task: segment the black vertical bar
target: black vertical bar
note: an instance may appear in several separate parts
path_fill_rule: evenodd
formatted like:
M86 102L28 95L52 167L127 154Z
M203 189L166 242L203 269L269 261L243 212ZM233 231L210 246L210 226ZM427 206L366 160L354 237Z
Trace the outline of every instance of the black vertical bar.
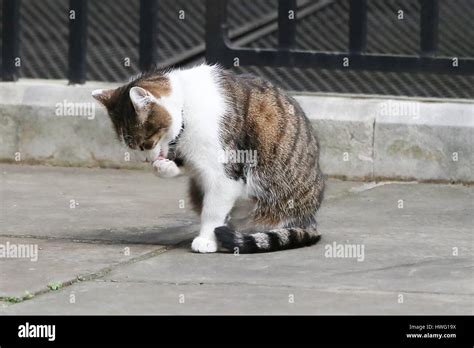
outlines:
M157 0L140 0L140 18L139 41L139 65L141 70L148 70L156 65L158 56L157 37L158 9L158 4Z
M19 51L20 9L21 0L3 0L2 13L3 11L2 26L2 79L5 81L16 81L18 78L18 68L15 63L17 58L19 58Z
M69 25L69 37L68 78L70 84L83 84L86 80L86 64L87 42L87 0L70 0Z
M279 47L285 49L291 48L295 44L296 26L296 0L279 0L278 13L278 31ZM290 18L290 11L293 11L293 18Z
M439 11L439 7L438 0L421 0L420 30L420 50L424 56L430 55L434 55L437 49L438 43L438 33Z
M359 53L364 51L366 46L367 26L367 5L366 0L351 0L350 3L349 36L349 49L351 53Z
M210 64L218 63L224 67L228 67L232 66L232 57L227 57L227 48L226 43L228 39L227 33L228 29L227 22L227 0L206 0L206 25L205 23L206 30L205 36L206 46L206 61Z

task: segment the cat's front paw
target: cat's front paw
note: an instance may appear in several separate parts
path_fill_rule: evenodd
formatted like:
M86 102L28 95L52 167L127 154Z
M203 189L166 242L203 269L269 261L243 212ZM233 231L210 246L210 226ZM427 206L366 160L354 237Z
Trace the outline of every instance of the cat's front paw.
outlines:
M191 247L194 252L201 253L213 253L217 251L217 241L198 236L193 241Z
M153 164L154 174L162 178L169 178L174 177L179 175L181 171L180 170L177 166L176 163L170 160L166 159L159 159L153 162Z

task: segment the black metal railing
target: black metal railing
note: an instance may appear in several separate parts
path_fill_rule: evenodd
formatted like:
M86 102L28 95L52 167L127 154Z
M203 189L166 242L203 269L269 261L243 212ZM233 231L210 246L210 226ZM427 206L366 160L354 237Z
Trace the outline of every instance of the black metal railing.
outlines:
M419 0L421 5L420 24L420 49L418 55L404 55L374 54L366 52L367 32L367 0L351 0L349 18L349 46L347 52L312 51L295 49L297 5L296 0L278 0L278 47L271 49L261 49L238 47L232 44L228 36L227 9L228 0L206 0L206 17L205 56L208 63L218 63L226 67L234 66L237 57L239 66L277 66L286 67L338 69L352 69L403 72L424 72L446 74L461 74L470 75L474 74L474 59L470 57L449 57L437 55L438 43L438 25L439 9L438 0ZM69 0L70 14L69 24L68 65L67 77L72 84L85 82L87 71L86 59L87 55L88 0ZM20 54L20 14L21 0L3 0L2 61L2 80L7 81L17 81L21 64ZM159 0L140 0L139 51L139 66L142 71L148 69L157 63L159 25L158 20ZM321 5L331 1L321 0Z
M158 15L158 2L155 0L140 0L140 8L139 49L139 65L142 70L145 70L156 64L158 55L157 41Z
M71 84L81 84L85 83L87 70L86 59L87 52L88 0L69 0L69 22L68 55L68 68L67 75L68 79ZM3 0L2 61L2 81L17 81L21 64L17 63L20 58L19 52L20 13L21 0ZM139 65L141 70L147 70L156 64L157 58L157 28L158 0L140 0L140 16Z
M289 11L296 11L296 5L294 0L279 0L279 47L274 49L261 49L237 47L230 42L227 35L228 26L227 21L227 0L207 0L206 9L206 60L211 63L218 63L226 67L235 66L237 60L239 66L277 66L284 67L367 70L399 72L422 72L444 74L461 74L470 75L474 74L474 59L469 57L442 57L436 56L438 39L438 21L439 11L438 0L419 0L421 5L420 28L420 55L397 55L365 53L367 33L367 0L350 0L349 29L349 47L348 52L335 52L311 51L294 49L296 20L288 20Z
M71 83L76 83L83 84L86 80L86 64L87 42L87 18L88 0L70 0L69 35L68 58L68 78Z
M3 0L2 16L3 20L2 35L2 79L5 81L15 81L18 77L18 70L21 65L19 54L19 50L20 10L21 0Z

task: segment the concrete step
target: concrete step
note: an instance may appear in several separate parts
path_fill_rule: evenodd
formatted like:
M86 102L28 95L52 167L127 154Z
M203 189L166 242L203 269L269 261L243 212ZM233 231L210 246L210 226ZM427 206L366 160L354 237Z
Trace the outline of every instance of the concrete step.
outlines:
M321 165L324 173L331 176L359 180L411 180L472 183L474 179L473 165L474 161L473 140L474 118L474 101L376 97L316 95L295 95L310 119L321 142ZM118 168L143 168L142 157L120 144L114 134L110 120L103 109L90 96L92 89L117 86L93 81L82 86L68 86L62 81L23 80L19 82L0 84L0 161L61 166L109 167Z

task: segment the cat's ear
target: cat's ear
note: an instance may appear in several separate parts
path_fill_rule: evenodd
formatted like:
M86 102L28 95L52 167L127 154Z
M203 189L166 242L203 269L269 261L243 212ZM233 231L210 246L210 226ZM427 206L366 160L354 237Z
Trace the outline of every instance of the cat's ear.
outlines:
M92 91L92 97L94 98L107 107L114 91L113 89L106 90L102 89L97 89Z
M146 90L144 88L138 87L132 87L130 90L129 95L136 112L139 113L147 109L151 103L153 99L151 93L150 93Z

